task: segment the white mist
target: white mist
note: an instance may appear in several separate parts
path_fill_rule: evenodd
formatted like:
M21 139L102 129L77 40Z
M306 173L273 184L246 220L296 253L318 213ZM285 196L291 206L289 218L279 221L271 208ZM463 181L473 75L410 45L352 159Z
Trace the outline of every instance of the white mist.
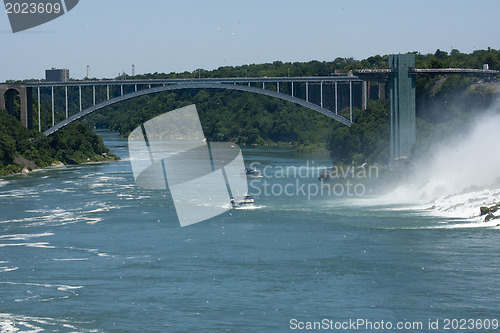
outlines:
M489 206L500 202L500 113L498 112L500 104L497 103L495 108L474 120L469 129L434 147L427 157L416 163L415 169L408 178L407 182L385 198L399 203L422 204L431 212L448 217L467 218L479 218L479 206Z

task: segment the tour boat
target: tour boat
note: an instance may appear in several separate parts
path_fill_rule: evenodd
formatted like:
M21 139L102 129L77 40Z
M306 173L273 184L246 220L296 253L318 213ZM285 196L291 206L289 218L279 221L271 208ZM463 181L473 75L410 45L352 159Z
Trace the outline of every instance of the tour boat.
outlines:
M246 175L255 176L259 176L260 174L259 170L257 170L254 166L253 170L252 168L247 168L245 171Z
M231 197L231 204L234 208L239 207L253 206L255 202L253 197L251 195L247 194L246 194L241 201L236 202L234 198Z

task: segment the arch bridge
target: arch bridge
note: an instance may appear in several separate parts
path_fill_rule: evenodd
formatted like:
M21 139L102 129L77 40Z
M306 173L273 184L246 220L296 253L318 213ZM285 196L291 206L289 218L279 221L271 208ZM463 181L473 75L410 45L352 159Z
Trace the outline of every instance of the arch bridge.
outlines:
M124 80L102 81L79 81L63 83L46 82L40 83L27 83L27 87L36 88L40 97L40 88L47 87L51 88L52 110L52 126L44 131L44 135L50 135L74 121L103 108L126 100L145 95L184 89L227 89L255 93L281 99L301 105L336 120L347 126L352 125L353 95L353 83L363 83L360 79L354 76L347 77L311 77L289 78L236 78L214 79L190 79L152 80ZM65 87L65 109L66 115L65 119L57 123L55 122L54 105L54 87ZM339 115L339 82L349 85L349 104L350 114L349 119ZM68 87L78 87L79 95L79 111L69 116L68 103ZM86 86L92 86L92 94L93 106L82 108L82 89ZM330 110L325 107L326 89L327 84L332 87L335 103L334 110ZM106 99L96 104L96 86L106 86ZM296 89L300 83L305 87L305 96L297 97ZM118 86L120 90L119 95L112 97L110 92L113 86ZM320 96L312 96L311 88L315 84ZM133 86L132 92L124 92L127 87ZM311 102L314 97L319 100L319 104ZM285 93L284 85L288 86L289 94ZM39 130L41 130L41 122L39 118Z

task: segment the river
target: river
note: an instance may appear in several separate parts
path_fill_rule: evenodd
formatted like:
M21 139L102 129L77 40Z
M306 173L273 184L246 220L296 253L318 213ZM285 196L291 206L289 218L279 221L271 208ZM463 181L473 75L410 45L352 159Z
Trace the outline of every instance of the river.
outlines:
M373 199L358 186L358 195L315 194L317 181L314 170L320 165L331 165L328 156L296 153L281 149L244 149L243 154L246 164L254 163L267 173L264 178L249 179L256 201L255 209L233 209L209 220L181 228L168 191L141 189L135 185L128 156L127 141L114 133L99 132L106 144L123 161L56 168L0 179L0 332L288 332L311 328L325 330L397 332L444 332L467 319L468 332L479 331L478 321L493 328L500 318L500 296L499 227L474 220L454 218L431 213L422 207ZM306 171L304 176L290 175L290 170ZM280 191L288 184L287 192Z

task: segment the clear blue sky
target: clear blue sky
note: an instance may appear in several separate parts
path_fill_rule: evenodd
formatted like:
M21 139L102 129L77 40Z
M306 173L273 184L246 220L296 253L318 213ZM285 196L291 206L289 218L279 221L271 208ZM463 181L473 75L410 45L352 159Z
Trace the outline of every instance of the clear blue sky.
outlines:
M70 76L80 79L86 76L86 66L90 64L92 77L115 77L123 70L130 75L132 63L136 68L136 73L193 71L198 68L213 69L221 66L271 62L276 60L287 61L333 60L338 57L366 58L371 55L409 52L434 53L438 48L449 52L452 47L468 53L477 49L500 48L499 24L500 0L422 0L416 1L394 0L343 0L178 0L80 0L79 4L67 14L51 22L24 32L12 34L4 9L0 12L0 82L11 79L43 78L45 69L53 67L70 69Z

